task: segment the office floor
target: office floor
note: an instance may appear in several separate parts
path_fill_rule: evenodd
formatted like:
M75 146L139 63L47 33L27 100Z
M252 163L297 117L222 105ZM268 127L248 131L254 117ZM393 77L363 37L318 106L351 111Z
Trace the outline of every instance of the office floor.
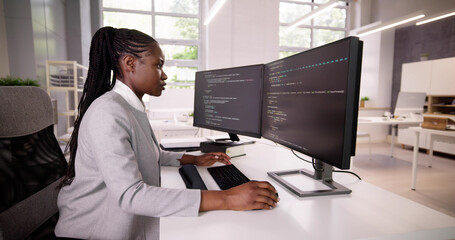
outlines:
M416 191L411 190L412 162L412 148L408 147L402 150L401 145L396 145L394 154L394 158L390 158L390 144L386 143L372 143L372 155L370 160L368 150L368 143L361 143L357 145L356 156L351 163L351 170L359 175L365 181L372 184L436 210L451 216L455 218L455 156L435 153L432 169L427 167L429 157L424 151L420 151L419 156L419 163L417 173L417 187Z

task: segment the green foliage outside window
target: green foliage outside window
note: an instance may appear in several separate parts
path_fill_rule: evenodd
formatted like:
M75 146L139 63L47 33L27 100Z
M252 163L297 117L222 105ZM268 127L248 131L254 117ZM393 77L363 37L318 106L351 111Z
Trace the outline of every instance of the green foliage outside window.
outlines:
M198 53L197 47L195 46L187 46L183 52L181 52L176 53L172 56L173 58L174 59L197 59Z

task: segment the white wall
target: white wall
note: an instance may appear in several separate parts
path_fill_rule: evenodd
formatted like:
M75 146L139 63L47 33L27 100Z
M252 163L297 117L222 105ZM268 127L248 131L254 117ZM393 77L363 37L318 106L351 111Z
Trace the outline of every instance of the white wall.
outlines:
M218 14L206 29L207 38L206 59L206 69L213 69L255 64L266 63L277 59L279 52L279 37L278 33L279 29L279 0L231 0L226 3ZM213 4L214 1L209 1Z
M364 43L362 66L361 78L360 97L367 96L371 99L367 103L366 107L387 108L391 107L392 83L393 60L394 40L394 30L388 30L368 35L360 38ZM386 141L386 137L388 133L388 127L380 126L369 126L359 124L358 129L359 132L369 132L373 142L379 142ZM380 116L386 111L394 111L390 109L374 110L360 110L359 116ZM368 141L365 139L359 139L358 142L363 142Z
M362 66L361 80L360 97L367 96L371 99L368 103L369 107L390 107L391 103L392 78L393 64L394 40L394 30L387 30L369 35L360 38L364 43Z

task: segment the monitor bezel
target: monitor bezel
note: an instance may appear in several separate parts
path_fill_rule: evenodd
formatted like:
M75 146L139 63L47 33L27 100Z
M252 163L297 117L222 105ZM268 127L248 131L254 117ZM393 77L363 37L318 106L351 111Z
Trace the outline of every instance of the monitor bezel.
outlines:
M258 113L259 117L257 125L258 124L259 128L257 132L243 131L228 128L218 127L196 122L194 117L193 126L208 129L224 132L232 134L236 134L253 137L257 138L261 138L262 134L262 110L263 100L262 102L263 94L263 86L264 68L265 64L255 64L253 65L240 66L234 67L213 69L209 70L197 71L195 77L195 88L194 105L196 108L196 88L197 74L200 73L219 71L226 70L232 70L244 68L261 67L261 75L259 91L259 104ZM196 114L196 111L193 112Z

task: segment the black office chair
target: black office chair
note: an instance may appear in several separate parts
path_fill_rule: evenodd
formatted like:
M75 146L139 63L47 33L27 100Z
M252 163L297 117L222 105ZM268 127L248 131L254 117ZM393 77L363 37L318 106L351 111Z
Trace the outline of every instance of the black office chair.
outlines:
M54 117L51 100L43 89L36 87L15 87L0 87L0 239L47 239L53 235L53 226L47 229L47 233L41 231L38 237L36 230L42 225L46 226L49 219L58 213L57 200L58 191L56 187L60 178L66 173L67 163L53 132Z

